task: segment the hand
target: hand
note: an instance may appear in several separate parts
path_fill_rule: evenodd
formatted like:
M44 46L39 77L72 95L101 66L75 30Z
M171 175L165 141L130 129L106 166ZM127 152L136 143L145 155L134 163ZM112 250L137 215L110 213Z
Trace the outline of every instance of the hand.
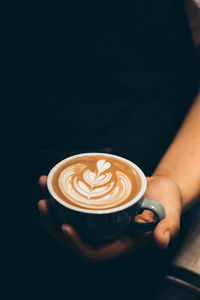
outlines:
M46 199L38 201L38 206L41 216L41 221L44 227L49 234L82 259L87 262L93 262L109 260L121 256L128 255L143 246L154 238L155 242L159 248L163 249L167 247L171 239L176 236L180 228L181 202L181 194L176 184L169 178L162 176L154 176L147 178L148 184L147 192L145 196L161 202L165 210L165 218L160 222L158 224L152 233L141 233L130 236L125 234L115 240L97 247L90 245L83 240L75 228L74 228L69 224L65 224L59 225L47 199L48 197L46 186L47 176L43 176L39 178L39 183ZM154 218L153 213L149 211L144 211L142 214L137 216L136 219L139 222L151 222Z

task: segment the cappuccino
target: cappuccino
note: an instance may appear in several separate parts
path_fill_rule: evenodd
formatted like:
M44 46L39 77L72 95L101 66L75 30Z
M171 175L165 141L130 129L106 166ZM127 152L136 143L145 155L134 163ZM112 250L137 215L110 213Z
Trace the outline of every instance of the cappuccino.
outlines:
M77 155L65 161L57 168L52 177L52 187L57 196L67 203L75 207L94 210L102 210L114 208L122 205L132 200L139 192L141 188L141 180L139 175L133 167L124 160L122 160L116 156L110 156L97 153L99 154L93 154Z

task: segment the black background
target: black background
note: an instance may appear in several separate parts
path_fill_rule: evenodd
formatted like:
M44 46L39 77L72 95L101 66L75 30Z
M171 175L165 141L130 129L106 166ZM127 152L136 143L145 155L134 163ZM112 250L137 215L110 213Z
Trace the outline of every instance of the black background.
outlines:
M36 123L41 115L39 106L34 113L30 110L27 116L27 99L24 86L24 76L30 65L34 67L31 82L34 86L39 69L40 74L47 71L48 61L38 62L42 55L43 59L52 37L47 35L53 33L54 42L58 40L58 44L54 43L50 44L51 48L48 58L52 60L59 49L59 39L53 29L54 22L58 7L50 4L46 5L25 3L18 3L12 6L9 15L9 21L6 27L10 33L7 35L9 48L7 55L12 67L8 67L10 77L14 79L13 89L9 90L12 95L8 103L11 108L8 114L7 122L6 131L9 137L7 142L8 148L7 154L11 159L11 169L15 174L15 179L12 188L8 187L9 194L8 221L6 222L7 234L6 273L7 281L6 292L10 300L11 299L117 299L128 297L132 299L156 299L156 293L175 251L181 243L181 236L187 228L187 221L182 228L182 232L179 239L166 251L155 249L152 243L131 258L125 258L107 263L88 265L74 257L58 244L42 229L36 203L42 196L37 183L40 172L48 171L50 165L43 162L41 156L39 161L43 166L35 165L35 172L31 175L27 151L27 143L29 146L33 140L40 147L44 147L42 138L37 135L38 127L28 127L27 119L35 117ZM165 142L155 155L150 164L142 160L144 148L136 158L136 162L150 175L174 135L173 130L165 135ZM51 165L64 156L73 154L77 149L75 144L75 148L67 149L61 146L56 153L50 154ZM80 149L100 149L98 144L85 146L83 140ZM115 154L124 155L130 158L130 153L124 152L120 149L116 149ZM30 62L27 51L33 52L35 60ZM55 69L49 70L48 74L53 74L55 70L60 72L54 64ZM152 106L147 113L153 113L154 109ZM101 149L109 150L106 143ZM62 17L58 25L62 28ZM77 4L73 1L74 10ZM72 20L68 14L69 22ZM187 103L184 108L187 110Z

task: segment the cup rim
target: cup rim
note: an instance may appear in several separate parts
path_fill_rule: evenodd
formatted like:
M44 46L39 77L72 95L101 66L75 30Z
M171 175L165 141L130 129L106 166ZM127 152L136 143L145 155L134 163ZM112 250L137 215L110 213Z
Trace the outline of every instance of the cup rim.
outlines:
M53 198L63 206L74 211L90 214L106 214L118 212L128 208L139 201L143 196L146 190L147 186L147 181L145 176L141 169L135 164L129 160L120 156L119 156L112 154L98 152L94 152L90 153L86 152L88 153L82 153L71 156L66 158L62 160L53 167L50 171L47 178L47 187L50 194ZM75 158L76 157L86 156L90 156L93 155L103 155L109 157L115 157L127 163L133 167L135 169L139 176L141 181L141 188L138 194L131 200L123 205L112 208L99 210L82 208L74 206L68 203L63 200L55 193L53 188L52 185L52 178L55 171L65 162Z

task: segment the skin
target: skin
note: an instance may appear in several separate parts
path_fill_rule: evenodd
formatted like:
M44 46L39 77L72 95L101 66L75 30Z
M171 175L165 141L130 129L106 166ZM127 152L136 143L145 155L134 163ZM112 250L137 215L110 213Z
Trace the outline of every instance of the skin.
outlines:
M153 239L160 249L165 249L173 238L178 234L180 227L180 219L182 212L186 210L198 200L200 195L200 92L199 92L175 138L164 155L151 177L147 177L148 186L145 196L159 201L163 206L165 210L165 217L156 227L152 233L144 233L132 235L122 235L114 241L97 246L86 243L79 234L76 229L69 224L63 224L59 226L53 211L51 209L48 199L46 184L47 176L40 176L39 183L43 192L44 198L38 202L38 208L40 212L42 225L50 235L83 260L89 263L104 261L116 258L117 257L129 255L139 248L143 246ZM143 222L153 220L153 214L148 211L144 211L141 215L137 216L137 221Z

